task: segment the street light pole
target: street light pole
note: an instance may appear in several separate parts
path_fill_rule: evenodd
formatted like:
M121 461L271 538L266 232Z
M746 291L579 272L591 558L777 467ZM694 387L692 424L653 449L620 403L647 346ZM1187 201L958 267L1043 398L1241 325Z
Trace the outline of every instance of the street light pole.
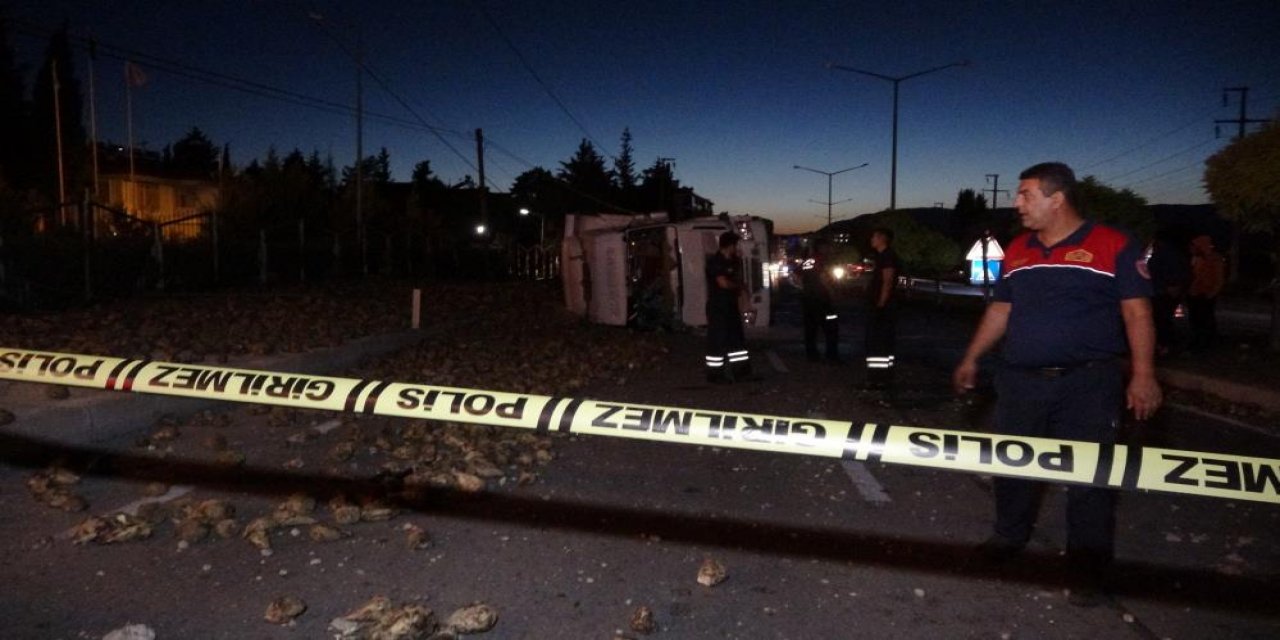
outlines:
M323 32L333 40L345 54L352 58L356 67L356 128L355 193L356 236L361 266L361 275L368 276L367 242L363 214L363 88L364 62L363 30L359 23L355 24L356 42L354 53L342 39L329 29L326 16L316 12L308 12L308 18L319 26Z
M864 167L869 165L865 162L860 165L832 172L824 171L799 165L793 165L793 169L804 170L828 176L828 197L826 203L828 208L827 223L828 228L832 223L832 206L834 203L832 200L832 178L836 175Z
M935 67L903 76L896 77L831 63L826 64L828 68L851 72L866 75L893 83L892 147L891 188L890 210L896 209L896 186L898 143L899 97L899 86L903 81L953 67L960 66L967 66L971 63L966 60Z
M532 214L537 216L539 220L539 246L541 247L545 242L545 217L542 212L532 212L528 207L521 207L518 211L519 215L527 217Z

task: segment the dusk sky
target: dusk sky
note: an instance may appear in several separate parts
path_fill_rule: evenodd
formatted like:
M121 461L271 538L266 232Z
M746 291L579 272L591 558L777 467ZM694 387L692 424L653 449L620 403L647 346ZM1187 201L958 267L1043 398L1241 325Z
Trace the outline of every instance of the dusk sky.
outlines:
M1018 171L1038 161L1060 159L1114 187L1130 187L1154 203L1201 203L1202 162L1236 133L1231 124L1215 139L1214 120L1238 117L1238 93L1223 107L1223 87L1248 86L1249 118L1275 117L1280 98L1280 1L1201 2L833 2L504 2L490 1L378 2L23 0L3 4L12 19L49 30L69 18L72 33L176 64L304 96L352 106L355 92L355 64L329 33L353 47L362 30L367 67L453 146L420 127L386 123L372 113L414 122L417 118L374 79L365 80L365 153L388 148L396 180L407 180L413 164L428 158L439 177L451 183L475 172L474 128L485 129L487 177L501 191L532 165L556 170L588 135L606 156L616 155L623 127L631 128L637 170L662 157L674 158L677 178L714 202L716 210L772 217L781 231L807 231L826 222L826 176L793 169L797 164L831 172L870 162L833 180L836 219L884 209L890 202L892 83L825 67L828 61L896 77L966 59L972 63L901 83L898 207L953 205L959 188L985 188L984 174L1000 174L1000 188L1014 188ZM351 164L355 145L354 118L202 81L138 58L149 82L134 91L135 139L157 150L198 125L216 144L231 143L233 161L241 166L272 147L332 153L338 165ZM126 141L122 60L101 54L96 64L99 137ZM30 83L48 41L23 30L10 34ZM87 54L78 49L75 71L87 96ZM325 16L323 28L309 14Z

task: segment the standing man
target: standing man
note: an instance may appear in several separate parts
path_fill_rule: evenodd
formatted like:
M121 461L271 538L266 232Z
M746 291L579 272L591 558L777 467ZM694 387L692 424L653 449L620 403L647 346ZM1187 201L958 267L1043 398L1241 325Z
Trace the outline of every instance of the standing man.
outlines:
M816 337L820 326L825 336L825 359L831 363L838 363L838 317L833 307L825 257L826 242L820 238L814 240L806 252L800 266L800 271L802 291L801 296L806 354L810 361L819 361Z
M1168 228L1157 232L1148 254L1147 265L1153 288L1152 304L1157 343L1156 352L1158 356L1170 354L1176 346L1177 340L1175 321L1177 307L1182 303L1191 277L1191 263L1183 242L1177 240L1178 234Z
M959 393L974 388L979 358L1003 338L1003 366L996 374L998 433L1114 444L1125 404L1140 421L1152 415L1162 402L1152 360L1155 341L1150 302L1151 284L1139 266L1143 248L1119 230L1083 219L1075 174L1063 163L1040 163L1022 172L1014 205L1027 232L1016 238L1005 252L1006 271L952 380ZM1080 606L1094 606L1105 601L1103 578L1113 559L1114 491L1088 486L1072 486L1067 489L1067 559L1074 578L1069 601ZM996 519L993 535L979 548L987 560L1004 561L1018 554L1028 542L1037 513L1039 482L998 477L995 481ZM1128 385L1121 359L1128 354Z
M873 267L866 291L869 318L865 338L865 359L867 370L867 388L891 391L895 361L896 324L897 306L896 285L900 270L899 260L892 248L893 232L886 228L875 228L870 239Z
M1191 241L1191 278L1187 296L1187 309L1192 332L1191 346L1195 349L1211 348L1217 340L1216 300L1224 286L1225 280L1225 260L1215 247L1209 235L1198 235Z
M745 346L745 339L739 303L740 296L744 294L741 277L741 263L737 251L738 236L734 233L726 231L719 236L718 251L707 258L706 265L707 296L706 311L708 325L706 361L707 381L714 383L726 383L738 379L744 379L751 374L749 354Z

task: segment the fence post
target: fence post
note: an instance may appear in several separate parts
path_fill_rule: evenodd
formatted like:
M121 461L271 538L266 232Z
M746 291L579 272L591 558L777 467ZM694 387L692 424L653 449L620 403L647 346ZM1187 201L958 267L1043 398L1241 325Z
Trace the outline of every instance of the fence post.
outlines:
M259 249L258 253L259 281L260 285L266 285L267 281L267 261L268 259L265 229L259 229Z
M156 260L158 272L157 289L162 290L165 288L165 262L164 257L161 226L159 222L154 222L153 227L154 238L153 255Z
M215 285L220 283L220 254L218 226L218 207L212 208L211 217L212 258L213 268L213 280Z
M390 275L393 271L393 243L390 233L384 233L383 261L382 259L383 267L382 276Z
M298 223L299 279L300 282L306 282L306 255L305 232L305 219L299 216Z
M82 242L83 286L84 302L88 303L92 298L92 251L93 247L91 235L92 231L89 218L92 214L92 203L89 190L85 189L84 198L79 211Z

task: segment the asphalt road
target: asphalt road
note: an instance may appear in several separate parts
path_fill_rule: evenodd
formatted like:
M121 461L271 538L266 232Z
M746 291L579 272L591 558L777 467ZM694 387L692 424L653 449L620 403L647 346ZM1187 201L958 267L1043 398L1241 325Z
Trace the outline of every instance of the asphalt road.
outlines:
M376 458L359 456L339 465L324 458L339 430L321 433L333 417L302 412L281 428L243 408L229 408L231 420L217 431L249 458L243 469L213 465L195 426L157 453L121 439L102 451L8 451L0 475L0 622L5 638L97 638L129 622L148 624L162 638L325 638L328 622L376 595L423 603L441 615L478 600L496 607L500 621L483 638L640 638L627 623L636 606L652 608L658 627L652 638L1280 638L1280 610L1275 606L1280 562L1280 509L1273 505L1158 494L1124 494L1119 507L1117 594L1113 604L1088 610L1069 606L1064 591L1062 489L1047 489L1039 529L1024 560L996 569L977 562L971 548L987 536L992 508L988 478L960 473L700 447L574 436L557 438L554 459L528 487L502 486L478 495L433 491L427 501L389 521L352 524L345 539L318 544L287 528L275 534L270 556L235 538L180 545L168 528L148 540L105 546L71 544L62 535L85 515L50 510L29 498L22 481L51 456L60 456L88 471L79 490L100 514L134 501L147 481L160 478L194 498L226 498L245 516L265 513L294 490L318 494L375 491L383 480ZM751 342L759 380L725 387L702 382L700 338L692 335L669 335L667 360L659 368L596 384L581 395L602 399L979 430L989 427L989 397L958 401L947 390L948 373L972 327L972 314L922 306L903 319L899 399L890 407L858 389L860 369L805 362L793 311L784 304L770 338ZM1131 442L1280 458L1277 439L1198 414L1169 410L1148 424L1126 427ZM309 608L292 626L276 627L261 620L268 601L283 593L302 597ZM845 360L858 358L857 307L842 306ZM712 588L696 582L699 565L708 557L724 563L729 579ZM426 529L435 541L429 549L408 550L403 539L409 523ZM388 426L377 419L347 427L376 431ZM312 431L304 445L286 435Z

